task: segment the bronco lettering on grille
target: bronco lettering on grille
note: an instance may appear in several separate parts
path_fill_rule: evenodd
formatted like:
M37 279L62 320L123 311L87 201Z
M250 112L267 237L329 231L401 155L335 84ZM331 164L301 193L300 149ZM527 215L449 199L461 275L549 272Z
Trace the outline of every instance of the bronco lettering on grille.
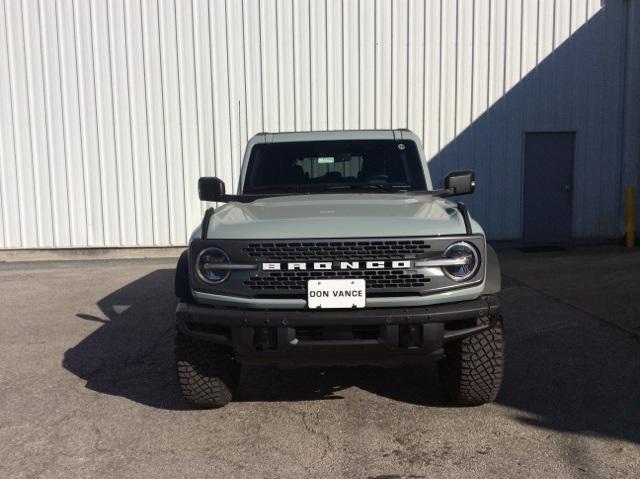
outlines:
M352 261L330 262L291 262L281 263L277 262L269 263L262 263L262 270L348 270L371 269L405 269L413 267L413 262L408 260L388 261L377 261Z

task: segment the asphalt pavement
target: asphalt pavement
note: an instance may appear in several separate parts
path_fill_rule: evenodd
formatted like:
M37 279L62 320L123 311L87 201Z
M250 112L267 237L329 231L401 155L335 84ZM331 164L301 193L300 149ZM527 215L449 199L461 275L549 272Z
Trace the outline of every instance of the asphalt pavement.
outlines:
M474 408L449 408L440 392L435 366L399 369L349 368L280 370L259 368L243 371L237 400L220 410L192 410L183 403L176 382L173 361L173 259L50 261L0 264L0 477L156 477L287 478L312 477L392 479L450 477L640 477L640 352L638 302L640 295L640 253L609 247L564 252L523 253L513 250L499 251L505 275L502 296L506 333L506 372L502 391L496 403Z

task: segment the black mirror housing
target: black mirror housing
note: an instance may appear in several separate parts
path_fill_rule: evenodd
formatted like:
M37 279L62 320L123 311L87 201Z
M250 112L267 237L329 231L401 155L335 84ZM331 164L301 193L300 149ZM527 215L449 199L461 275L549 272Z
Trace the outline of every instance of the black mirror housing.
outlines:
M198 187L199 199L202 201L217 202L221 196L225 195L225 185L223 181L215 177L201 177L198 182Z
M459 171L452 171L446 176L445 181L444 188L451 191L450 195L457 195L470 194L474 192L476 184L475 179L475 173L471 170L463 170Z

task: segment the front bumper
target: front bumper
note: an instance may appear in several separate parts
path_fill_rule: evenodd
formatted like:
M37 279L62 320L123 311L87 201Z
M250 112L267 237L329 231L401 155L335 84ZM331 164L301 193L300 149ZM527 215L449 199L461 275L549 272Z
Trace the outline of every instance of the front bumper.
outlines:
M423 307L393 308L369 308L353 310L256 310L212 307L180 302L177 311L177 327L183 334L233 348L237 359L244 364L273 364L285 366L362 364L381 364L420 361L442 354L446 342L476 334L491 327L498 320L500 309L496 296L488 295L474 300Z

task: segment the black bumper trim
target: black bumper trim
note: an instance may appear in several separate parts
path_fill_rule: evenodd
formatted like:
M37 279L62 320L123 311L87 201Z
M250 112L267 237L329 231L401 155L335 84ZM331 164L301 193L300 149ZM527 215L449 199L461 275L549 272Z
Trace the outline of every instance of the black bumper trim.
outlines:
M489 295L470 301L425 307L348 310L250 310L210 307L187 303L179 303L177 311L177 327L181 333L232 348L240 362L251 364L303 365L368 364L417 361L440 355L446 342L476 334L493 326L499 317L500 310L497 298ZM365 325L379 327L379 334L377 338L336 337L324 338L305 337L299 328L343 329L354 330ZM403 337L409 329L420 338L417 345L408 345ZM272 335L272 342L266 346L258 344L260 335ZM470 320L459 327L447 327L448 322Z
M251 327L268 326L340 325L375 324L406 324L430 322L445 322L491 316L495 315L499 310L498 300L492 296L484 296L475 300L422 307L392 308L375 308L344 310L256 310L229 308L219 308L186 303L180 303L176 311L178 322L186 321L236 327L241 326Z

